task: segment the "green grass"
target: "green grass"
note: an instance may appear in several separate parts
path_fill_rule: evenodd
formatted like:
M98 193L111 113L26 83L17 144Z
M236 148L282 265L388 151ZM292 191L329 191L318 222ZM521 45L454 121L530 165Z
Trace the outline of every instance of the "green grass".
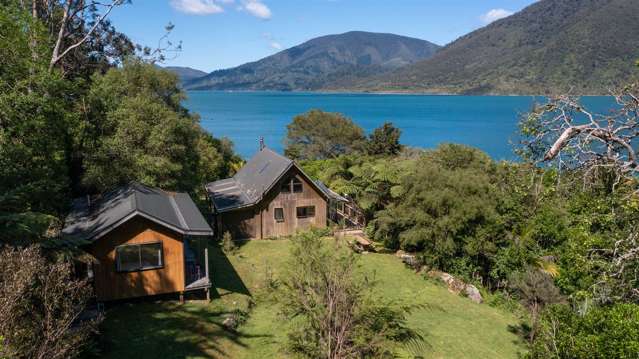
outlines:
M226 256L216 247L210 247L214 281L216 288L215 297L211 303L193 302L181 305L171 301L160 301L118 305L108 310L106 319L102 327L101 356L108 358L225 358L281 358L286 356L281 349L286 338L287 322L278 315L278 306L266 289L270 272L275 279L281 271L289 253L289 240L253 241L245 243L234 255ZM412 306L417 308L408 315L408 325L424 336L426 345L420 346L426 358L516 358L518 352L524 349L518 342L518 338L508 330L518 323L514 315L449 293L445 287L424 279L405 267L396 257L386 254L363 254L361 258L362 270L376 278L376 295L397 304ZM247 309L249 295L255 303L248 320L235 334L222 329L221 322L236 308ZM415 351L400 346L397 351L400 357L411 358Z

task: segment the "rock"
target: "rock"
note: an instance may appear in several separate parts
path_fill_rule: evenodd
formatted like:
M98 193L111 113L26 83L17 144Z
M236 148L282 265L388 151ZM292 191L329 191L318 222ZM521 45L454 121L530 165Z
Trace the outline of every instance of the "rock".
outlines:
M451 280L447 283L449 292L458 295L465 289L466 285L464 282L451 276Z
M465 287L465 293L469 299L478 304L480 304L484 301L479 291L475 286L471 284L467 284Z
M234 331L237 328L238 324L236 320L232 317L227 317L223 322L222 324L225 328L226 329L230 331Z
M402 258L401 257L406 254L406 252L402 250L398 250L395 252L395 256Z

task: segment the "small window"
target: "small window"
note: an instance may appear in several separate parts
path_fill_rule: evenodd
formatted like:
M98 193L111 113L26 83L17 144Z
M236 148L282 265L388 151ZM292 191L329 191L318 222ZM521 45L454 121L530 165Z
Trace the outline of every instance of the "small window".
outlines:
M295 177L295 178L292 179L292 184L293 192L295 193L299 193L303 192L303 188L302 181Z
M296 212L297 218L303 218L314 217L315 215L315 206L306 206L304 207L298 207L296 208Z
M156 243L125 245L116 247L116 263L117 271L124 272L138 271L142 270L160 268L163 266L162 259L162 245L161 241Z
M284 212L283 208L275 208L274 213L274 219L279 223L284 222Z
M290 193L291 191L291 184L289 180L287 180L283 182L281 186L281 193Z

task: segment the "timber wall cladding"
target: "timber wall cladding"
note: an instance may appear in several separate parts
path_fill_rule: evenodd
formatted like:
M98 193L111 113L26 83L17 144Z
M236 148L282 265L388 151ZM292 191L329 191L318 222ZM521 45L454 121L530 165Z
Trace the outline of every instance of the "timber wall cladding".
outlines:
M220 235L227 231L231 233L234 239L259 239L290 235L301 229L308 229L312 227L323 228L327 226L327 203L323 196L296 170L292 168L271 190L258 205L249 208L227 212L218 215L218 228L222 229ZM294 176L302 181L303 189L302 193L281 193L281 182L289 181ZM315 216L306 218L296 218L296 207L315 206ZM284 222L277 222L274 217L274 208L284 208Z
M326 223L327 205L325 200L305 178L299 175L296 171L293 171L286 176L283 181L289 181L294 176L301 180L303 185L303 191L300 193L281 193L281 182L276 185L272 191L272 195L267 197L267 204L262 211L262 238L290 235L294 234L298 230L304 230L312 227L321 228L326 227ZM306 218L297 218L296 213L296 207L315 206L315 216ZM283 208L284 214L284 222L277 222L274 216L275 208Z
M99 262L94 268L96 294L100 300L111 300L184 291L184 259L183 244L181 240L181 235L143 218L138 217L130 220L96 241L91 247L91 252ZM149 242L162 242L163 256L163 268L131 272L116 272L115 252L116 246L128 244L151 243Z

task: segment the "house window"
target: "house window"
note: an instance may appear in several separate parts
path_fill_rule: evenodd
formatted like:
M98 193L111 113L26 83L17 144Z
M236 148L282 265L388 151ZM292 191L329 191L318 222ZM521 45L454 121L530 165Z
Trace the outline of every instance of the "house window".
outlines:
M122 272L140 271L142 270L159 268L163 267L162 258L162 242L156 242L153 243L125 245L116 247L116 263L117 271Z
M303 207L298 207L296 208L296 212L297 218L303 218L314 217L315 215L315 206L305 206Z
M284 222L284 212L283 208L275 208L274 213L274 217L275 221L279 223Z
M302 181L296 177L292 179L292 184L293 192L295 193L299 193L303 192L303 188Z
M299 193L303 192L303 185L301 180L296 177L292 177L294 178L282 182L281 188L281 192L284 193Z
M283 182L281 186L281 193L290 193L291 191L291 184L289 180L287 180Z

